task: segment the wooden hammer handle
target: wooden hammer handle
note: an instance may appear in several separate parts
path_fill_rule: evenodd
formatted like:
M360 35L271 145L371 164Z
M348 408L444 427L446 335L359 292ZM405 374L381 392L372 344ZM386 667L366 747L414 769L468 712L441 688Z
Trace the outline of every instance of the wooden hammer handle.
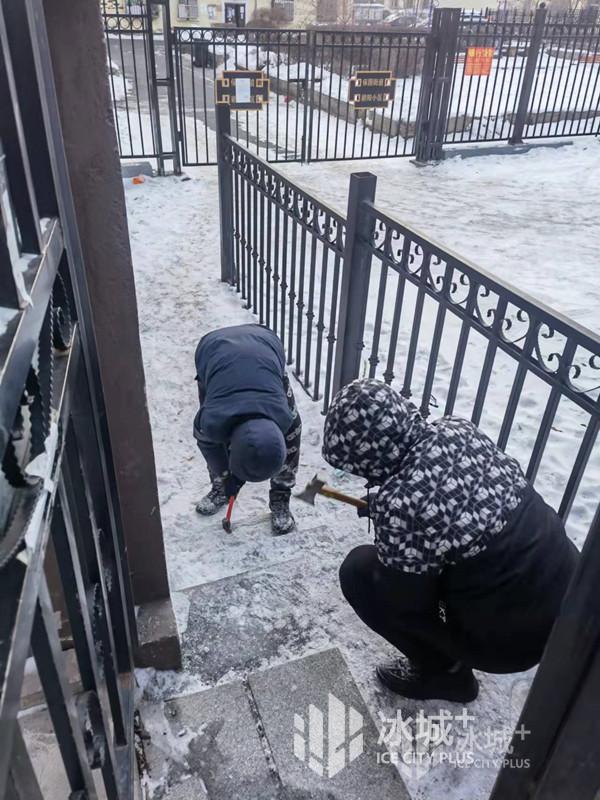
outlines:
M368 503L364 500L347 495L328 486L324 486L319 489L318 493L322 495L358 508L364 508L368 507Z

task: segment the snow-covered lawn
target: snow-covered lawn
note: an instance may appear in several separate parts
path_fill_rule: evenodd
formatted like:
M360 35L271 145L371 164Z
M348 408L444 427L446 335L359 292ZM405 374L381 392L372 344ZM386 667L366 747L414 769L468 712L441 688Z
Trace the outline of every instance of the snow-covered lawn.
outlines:
M598 276L600 237L598 214L600 199L600 141L586 137L573 145L557 148L537 148L525 155L450 158L437 166L417 168L404 159L326 163L310 165L280 164L277 168L331 205L345 212L349 178L352 172L370 171L379 176L375 204L382 211L424 232L431 238L586 326L598 330L600 295Z
M376 721L401 713L415 716L419 708L383 692L372 679L373 664L391 651L356 619L340 595L336 572L345 552L370 538L365 526L350 510L325 500L314 509L295 504L299 527L297 534L275 540L269 534L265 486L246 487L240 496L233 535L224 536L219 520L202 520L194 514L194 502L206 486L206 473L190 432L196 404L193 355L198 338L215 327L253 320L233 290L219 283L219 237L216 169L189 170L189 179L153 178L140 185L125 183L139 304L141 334L171 584L184 643L186 671L178 675L144 675L148 690L164 698L232 680L246 669L233 654L229 664L215 660L216 638L203 638L187 627L191 588L245 574L257 591L251 607L240 606L234 592L222 612L228 626L251 623L276 645L265 655L257 645L255 670L334 645L341 649ZM344 210L350 172L370 170L379 175L378 206L593 329L597 329L600 294L597 277L600 230L596 220L600 188L600 145L593 139L562 150L539 150L524 156L453 159L437 167L417 169L406 160L284 166L285 172L324 200ZM488 796L496 769L492 762L482 768L460 769L445 762L421 773L402 771L415 800L483 800ZM472 707L478 730L511 728L531 676L484 676L480 698ZM322 416L319 408L295 385L305 427L299 482L304 483L316 472L349 491L361 492L358 481L332 472L321 459ZM582 489L574 532L580 540L597 502L598 471ZM423 704L427 714L439 713L439 703Z

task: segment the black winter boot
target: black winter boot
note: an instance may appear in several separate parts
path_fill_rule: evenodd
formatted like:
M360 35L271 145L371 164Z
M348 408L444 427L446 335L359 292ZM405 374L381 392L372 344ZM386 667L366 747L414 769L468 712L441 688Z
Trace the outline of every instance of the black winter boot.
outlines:
M206 516L214 515L221 508L228 504L228 499L225 493L222 480L214 480L210 491L196 504L196 512L201 515Z
M433 699L461 703L468 703L473 701L478 697L479 685L471 669L461 664L451 670L438 672L421 671L404 658L400 658L377 667L376 672L378 678L389 690L408 698L423 700Z
M295 520L290 511L289 504L290 500L289 495L283 495L272 493L270 497L270 507L272 515L272 531L274 535L284 535L294 530L296 526Z

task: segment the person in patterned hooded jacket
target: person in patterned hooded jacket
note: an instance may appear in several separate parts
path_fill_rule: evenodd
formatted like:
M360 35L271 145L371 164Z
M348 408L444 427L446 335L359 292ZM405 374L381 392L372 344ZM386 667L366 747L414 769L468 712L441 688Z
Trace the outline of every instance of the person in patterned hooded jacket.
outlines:
M375 526L375 545L361 545L350 552L339 569L342 593L363 621L405 655L376 669L378 677L390 690L415 699L442 699L465 703L476 699L479 686L472 669L495 673L509 673L527 670L538 663L578 560L578 551L567 536L561 520L525 478L517 461L504 453L471 422L448 416L428 424L412 404L388 386L376 380L358 380L344 387L333 400L325 421L323 455L329 465L366 479L368 487L380 487L378 492L369 496L369 514Z

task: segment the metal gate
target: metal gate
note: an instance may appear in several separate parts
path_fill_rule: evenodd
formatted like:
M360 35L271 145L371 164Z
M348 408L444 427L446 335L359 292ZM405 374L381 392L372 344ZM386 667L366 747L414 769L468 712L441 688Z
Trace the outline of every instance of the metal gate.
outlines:
M0 609L0 797L42 800L43 770L34 770L25 721L19 712L28 656L33 655L53 731L48 741L54 758L64 769L64 798L96 798L99 792L110 800L134 800L134 682L132 650L136 627L116 482L85 267L63 138L42 0L27 0L19 3L0 3L0 324ZM77 664L79 689L70 682L48 585L46 564L53 549Z
M302 30L186 28L176 28L173 33L179 106L178 110L182 160L185 165L213 164L217 163L215 107L215 82L224 69L264 70L271 80L271 99L262 111L241 111L235 113L232 122L233 136L269 161L306 161L306 134L308 119L306 65L308 61L309 35Z
M420 75L425 56L428 33L370 33L366 32L253 29L177 28L173 32L179 105L178 112L183 165L216 164L215 82L224 69L263 70L270 80L270 102L260 111L238 111L232 118L232 136L269 162L333 160L414 155L414 137L421 80ZM386 110L356 110L349 101L350 80L358 69L390 71L396 80L395 98Z
M168 0L157 2L141 0L134 5L126 4L121 0L102 0L101 8L106 38L109 76L120 157L126 159L157 158L160 175L166 171L166 162L171 161L178 172L179 158L175 120L175 99Z

